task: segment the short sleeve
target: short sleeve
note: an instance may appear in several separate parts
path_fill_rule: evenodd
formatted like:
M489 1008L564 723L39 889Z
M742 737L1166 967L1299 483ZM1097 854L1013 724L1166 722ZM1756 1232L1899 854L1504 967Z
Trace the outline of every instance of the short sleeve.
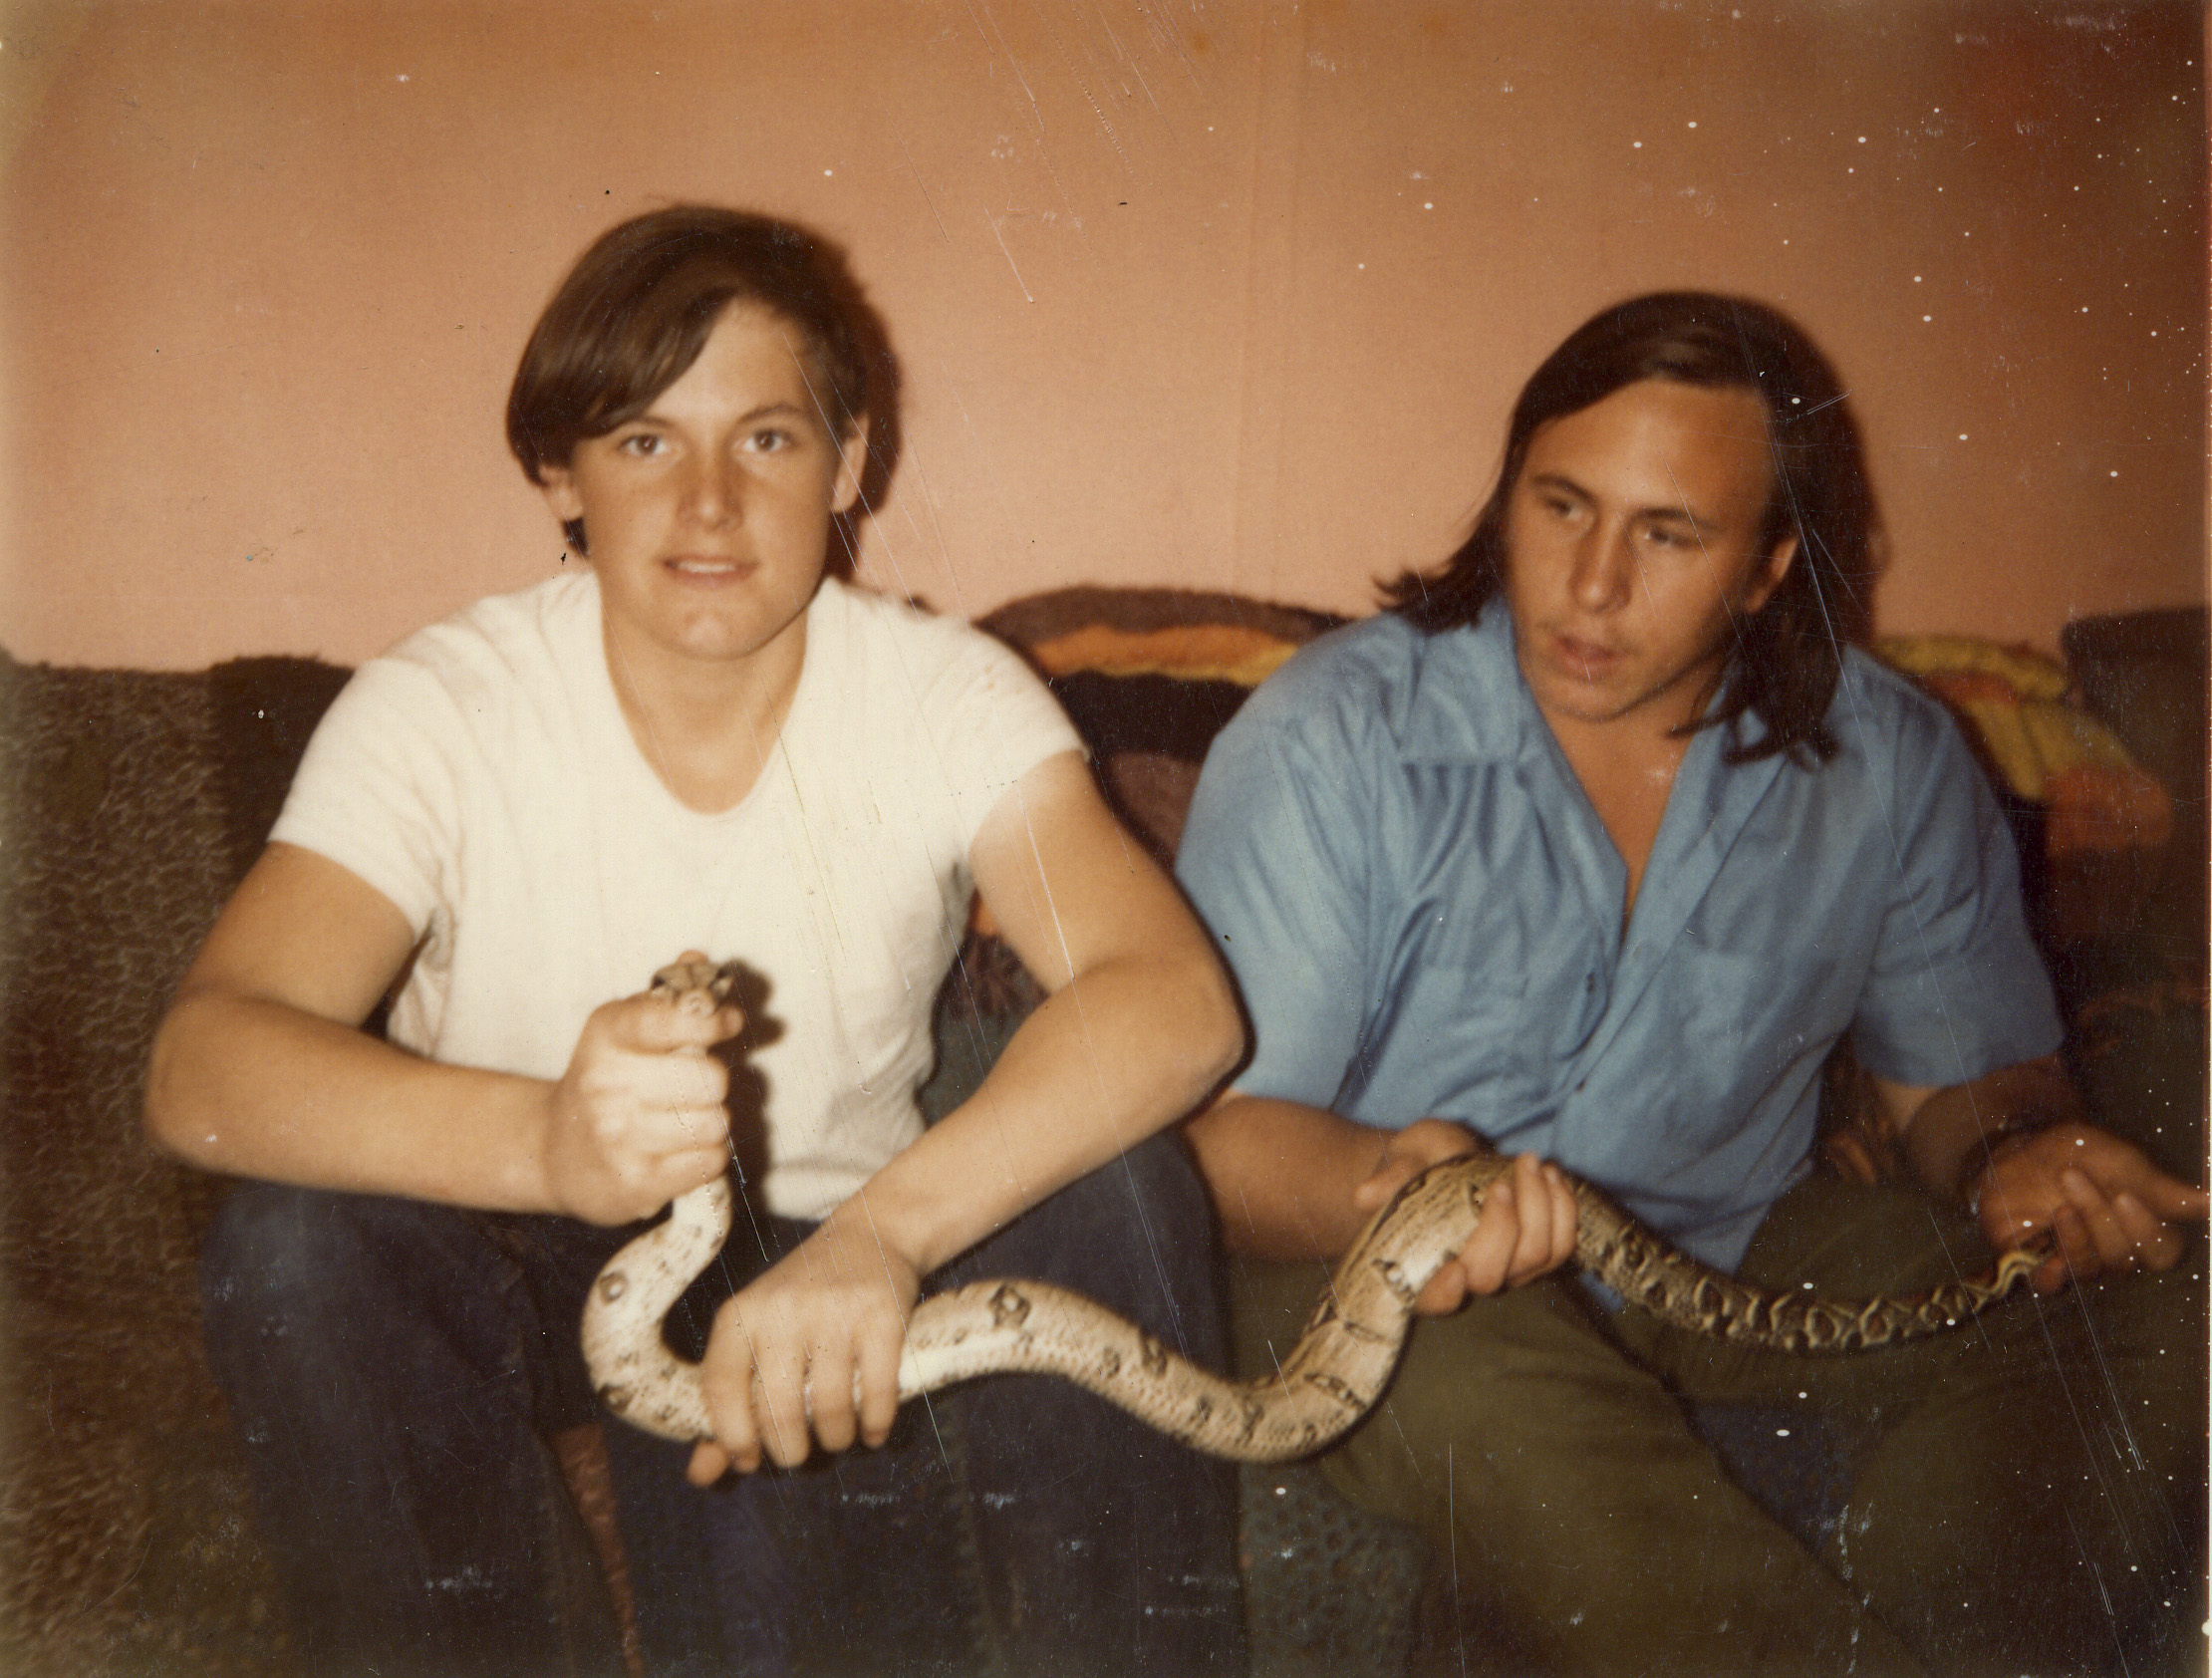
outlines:
M1909 1085L1942 1088L2055 1052L2064 1036L2049 979L2025 923L2016 843L1982 771L1946 715L1919 714L1898 731L1891 780L1892 890L1852 1027L1854 1051L1874 1076Z
M1344 1086L1362 1028L1369 869L1359 839L1373 830L1354 752L1336 713L1277 720L1265 688L1216 739L1205 764L1178 852L1177 874L1240 986L1252 1028L1254 1057L1234 1082L1241 1092L1328 1108Z
M1032 768L1054 754L1084 751L1082 740L1043 682L1012 652L985 634L955 624L942 625L958 638L952 655L926 684L920 709L956 813L959 845L964 853L999 799Z
M425 669L388 657L363 666L343 689L313 734L270 839L310 850L344 867L389 899L419 934L446 893L459 830L458 801L452 765L438 743L464 735L451 715L453 702Z

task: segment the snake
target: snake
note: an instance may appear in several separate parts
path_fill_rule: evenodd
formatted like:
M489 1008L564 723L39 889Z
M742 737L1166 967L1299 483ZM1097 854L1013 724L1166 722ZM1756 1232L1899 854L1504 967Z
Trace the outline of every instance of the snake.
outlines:
M1341 1258L1298 1341L1270 1374L1240 1382L1199 1367L1135 1324L1079 1293L1034 1279L981 1280L921 1299L911 1313L897 1377L901 1403L983 1374L1049 1374L1072 1382L1198 1451L1244 1463L1279 1463L1316 1454L1346 1433L1378 1403L1398 1362L1423 1287L1476 1230L1489 1189L1513 1166L1479 1140L1473 1153L1430 1166L1397 1189ZM1577 1207L1576 1263L1624 1300L1671 1324L1730 1342L1793 1353L1849 1353L1904 1343L1954 1328L2015 1291L2044 1258L2029 1248L2002 1253L1990 1273L1912 1294L1840 1302L1803 1289L1760 1290L1683 1254L1588 1184L1569 1177ZM677 1355L661 1336L665 1314L720 1249L732 1226L732 1193L726 1176L675 1199L668 1217L622 1248L596 1277L583 1311L582 1346L596 1394L612 1413L650 1433L687 1443L712 1437L700 1366ZM686 962L656 974L655 989L685 1005L712 1008L729 990L728 970Z

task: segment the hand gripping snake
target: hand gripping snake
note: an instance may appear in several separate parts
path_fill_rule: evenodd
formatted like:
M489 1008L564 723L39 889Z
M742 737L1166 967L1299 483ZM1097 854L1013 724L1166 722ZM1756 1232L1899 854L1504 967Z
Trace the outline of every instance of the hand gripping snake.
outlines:
M1512 1165L1492 1150L1429 1167L1400 1189L1347 1251L1297 1344L1272 1375L1240 1383L1189 1363L1146 1332L1080 1294L1034 1280L985 1280L923 1299L913 1310L897 1379L901 1402L985 1373L1042 1373L1066 1378L1196 1449L1243 1462L1280 1462L1318 1452L1350 1429L1379 1399L1393 1371L1422 1287L1475 1231L1488 1190ZM2009 1294L2042 1260L2027 1249L2004 1253L1990 1275L1903 1297L1839 1303L1804 1292L1763 1293L1680 1254L1588 1186L1577 1183L1577 1263L1625 1299L1675 1325L1735 1342L1793 1352L1849 1352L1900 1343L1949 1329ZM684 1442L711 1437L700 1368L670 1351L660 1333L665 1313L720 1248L732 1224L731 1190L725 1178L679 1197L667 1219L622 1249L599 1274L586 1303L581 1338L595 1388L611 1411L649 1432ZM718 1000L729 980L705 963L663 969L654 985L680 999L699 990Z

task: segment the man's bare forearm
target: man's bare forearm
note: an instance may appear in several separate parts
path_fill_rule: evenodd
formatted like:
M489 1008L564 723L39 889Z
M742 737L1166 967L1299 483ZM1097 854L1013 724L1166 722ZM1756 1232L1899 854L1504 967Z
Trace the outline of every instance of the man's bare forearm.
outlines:
M146 1124L152 1139L177 1156L208 1170L326 1189L399 1195L494 1210L551 1211L542 1163L549 1086L537 1080L428 1062L345 1025L275 1001L204 986L182 994L156 1037L147 1079Z
M1057 991L1024 1022L973 1097L879 1171L862 1192L869 1218L922 1274L938 1267L1045 1197L1171 1124L1208 1095L1236 1062L1244 1042L1235 1003L1217 965L1194 939L1188 955L1108 960Z
M1232 1093L1189 1124L1186 1130L1207 1181L1231 1251L1270 1259L1335 1258L1348 1249L1369 1216L1353 1204L1353 1191L1378 1170L1390 1140L1383 1132L1299 1103Z

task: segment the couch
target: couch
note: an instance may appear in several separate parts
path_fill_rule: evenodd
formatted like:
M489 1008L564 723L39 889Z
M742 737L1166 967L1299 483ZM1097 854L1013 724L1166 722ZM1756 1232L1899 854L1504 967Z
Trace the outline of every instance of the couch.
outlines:
M143 1063L151 1033L191 954L264 838L310 730L347 673L312 660L246 659L192 674L25 667L0 654L0 1670L16 1674L283 1674L293 1670L236 1452L198 1346L194 1244L225 1185L157 1155L138 1134ZM2205 620L2201 610L2086 622L2067 633L2068 667L1985 661L1977 643L1897 654L1965 716L2007 791L2046 950L2074 1027L2069 1054L2097 1113L2189 1178L2202 1176L2205 1093ZM1205 743L1259 679L1333 619L1247 600L1168 591L1071 590L1012 604L985 621L1045 673L1092 745L1103 783L1147 842L1171 856ZM1447 1555L1337 1500L1309 1467L1245 1471L1243 1545L1255 1671L1272 1674L1469 1670L1496 1656ZM1696 1419L1753 1493L1809 1540L1835 1518L1848 1482L1850 1440L1818 1433L1780 1449L1770 1417L1716 1412ZM980 929L940 1011L941 1069L925 1100L942 1110L980 1075L1033 996L1017 964ZM1852 1109L1841 1067L1829 1151L1834 1170L1885 1170L1885 1140Z

